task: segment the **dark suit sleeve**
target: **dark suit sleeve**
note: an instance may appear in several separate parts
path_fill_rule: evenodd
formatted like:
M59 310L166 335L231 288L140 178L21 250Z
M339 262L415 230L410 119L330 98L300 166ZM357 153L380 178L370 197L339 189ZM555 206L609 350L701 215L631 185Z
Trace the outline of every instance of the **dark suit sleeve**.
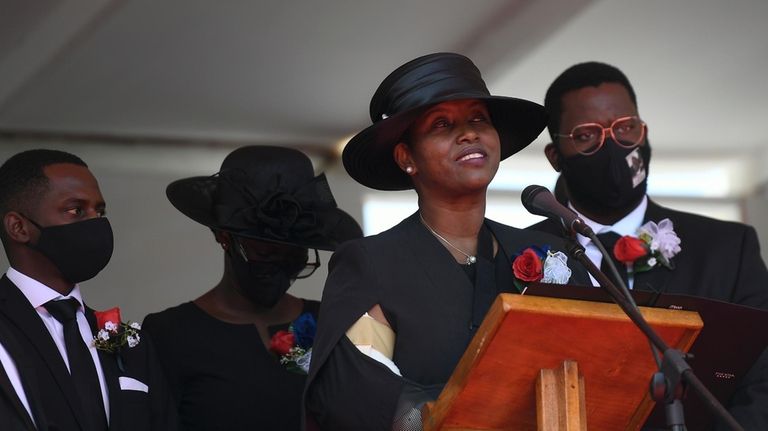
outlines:
M755 364L739 384L738 388L727 406L729 412L745 430L768 430L768 348L766 348ZM717 431L729 429L719 422L716 427Z
M755 229L750 226L746 226L741 243L740 255L740 266L736 283L732 295L731 302L735 303L764 309L768 311L768 270L761 256L758 238Z
M768 347L739 384L738 388L727 406L729 411L740 424L747 430L763 430L768 429ZM732 293L731 302L751 306L768 310L768 271L764 262L761 257L757 234L752 226L746 226L741 244L740 266L737 281ZM716 429L726 429L721 423Z
M346 330L362 315L379 302L381 274L377 274L375 265L363 245L357 242L344 244L333 256L329 265L329 274L324 290L318 325L318 331L313 349L313 357L305 394L305 408L322 430L390 430L399 396L405 383L403 379L393 373L383 365L361 353L346 337Z
M307 395L307 408L322 430L391 430L397 403L404 386L403 380L380 363L362 354L347 338L343 337L333 349L322 369L318 373Z

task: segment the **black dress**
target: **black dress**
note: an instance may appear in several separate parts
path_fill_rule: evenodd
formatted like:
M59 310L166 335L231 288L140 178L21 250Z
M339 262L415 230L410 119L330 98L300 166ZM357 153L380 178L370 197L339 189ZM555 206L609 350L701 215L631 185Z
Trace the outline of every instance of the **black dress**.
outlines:
M214 318L190 301L159 313L149 314L145 320L142 328L151 335L167 375L178 408L182 430L300 430L300 399L306 376L289 371L264 346L254 325L227 323ZM304 300L304 312L310 312L317 318L319 302ZM269 328L270 336L280 330L287 330L290 322Z

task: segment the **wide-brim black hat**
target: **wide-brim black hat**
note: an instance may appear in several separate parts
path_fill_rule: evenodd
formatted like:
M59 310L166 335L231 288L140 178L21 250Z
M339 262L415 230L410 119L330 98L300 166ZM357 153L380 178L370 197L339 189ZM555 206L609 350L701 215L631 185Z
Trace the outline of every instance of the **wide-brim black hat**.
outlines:
M308 157L299 151L289 148L269 146L250 146L237 149L225 158L218 173L212 176L201 176L182 179L173 182L166 188L166 195L174 207L193 220L210 228L229 232L241 237L332 251L344 241L361 237L363 232L358 224L350 215L338 208L324 174L315 177L311 162Z
M395 163L393 152L394 148L410 125L425 111L433 105L452 100L475 99L484 101L490 113L492 122L499 135L502 160L526 147L539 135L546 125L547 117L543 106L530 101L516 98L490 95L479 71L472 61L463 55L452 53L435 53L412 60L393 71L380 85L371 100L370 113L373 124L353 137L345 147L342 157L344 166L350 176L363 185L380 190L405 190L413 187L410 177Z

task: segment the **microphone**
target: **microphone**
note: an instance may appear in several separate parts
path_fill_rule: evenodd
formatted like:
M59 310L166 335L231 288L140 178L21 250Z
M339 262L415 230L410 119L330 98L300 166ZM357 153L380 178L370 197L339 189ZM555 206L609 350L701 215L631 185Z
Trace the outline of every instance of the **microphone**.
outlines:
M590 237L595 234L590 227L573 211L559 203L548 189L539 185L529 185L522 191L521 200L523 205L529 213L542 216L559 221L567 232L575 232Z

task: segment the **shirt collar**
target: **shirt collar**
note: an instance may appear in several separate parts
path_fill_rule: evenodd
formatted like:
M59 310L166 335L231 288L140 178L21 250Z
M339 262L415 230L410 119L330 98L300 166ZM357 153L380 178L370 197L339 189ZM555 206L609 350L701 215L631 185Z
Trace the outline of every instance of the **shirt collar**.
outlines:
M639 204L627 215L612 225L604 225L588 218L576 210L570 202L568 204L570 209L577 213L578 216L597 234L613 231L622 236L634 236L644 220L645 214L648 204L648 199L646 194ZM592 241L587 237L583 236L579 233L578 238L579 243L584 247Z
M80 290L77 283L68 295L62 295L58 292L42 283L10 267L6 273L7 277L15 284L30 303L36 309L42 306L46 303L52 300L71 298L77 299L80 304L81 311L83 311L83 302Z

